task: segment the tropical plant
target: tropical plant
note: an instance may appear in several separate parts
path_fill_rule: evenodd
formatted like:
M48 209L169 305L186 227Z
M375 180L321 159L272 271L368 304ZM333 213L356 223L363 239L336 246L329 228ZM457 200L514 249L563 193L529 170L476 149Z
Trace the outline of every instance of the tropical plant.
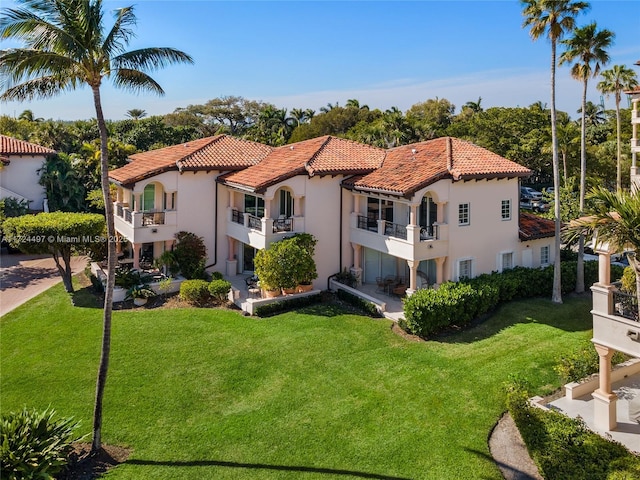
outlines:
M557 115L556 111L555 88L556 58L557 42L569 31L574 29L576 16L590 6L587 2L567 0L521 0L524 18L523 27L530 27L530 34L533 40L537 40L542 36L547 36L551 44L551 123L552 145L553 181L555 196L554 212L555 216L555 247L554 280L552 298L553 303L562 303L561 285L560 240L561 225L560 214L559 187L560 187L559 174L558 148L556 124Z
M126 112L126 116L134 120L138 120L142 118L147 116L147 114L145 110L139 109L131 109Z
M102 0L60 0L53 2L37 2L30 0L17 0L21 8L5 9L0 20L0 38L22 41L26 48L7 49L0 53L0 85L4 91L0 97L4 100L27 100L50 97L85 84L91 88L101 142L101 184L104 196L108 239L115 238L113 205L109 200L110 193L108 173L107 128L102 109L101 86L105 79L111 78L116 86L136 92L147 90L161 95L165 93L156 81L145 72L174 63L193 63L192 58L183 52L169 48L148 48L129 51L125 50L133 37L136 20L133 7L125 7L115 10L115 20L111 28L105 32ZM93 426L92 452L98 451L101 447L102 413L103 394L107 375L110 346L111 317L116 257L115 242L108 241L108 265L104 304L103 334L100 364L97 379Z
M614 93L616 106L616 122L617 158L616 185L618 190L622 189L621 148L621 126L620 109L621 93L625 90L630 90L639 85L635 71L623 65L614 65L611 69L603 71L601 74L602 79L597 85L598 90L606 95Z
M177 242L171 253L180 274L187 279L205 279L205 263L207 256L206 248L203 238L196 235L190 232L181 231L174 235ZM172 264L168 262L167 266L173 275L176 271L172 269ZM170 257L168 254L166 260L170 261Z
M636 275L636 294L640 305L640 214L640 189L635 189L631 192L620 190L614 193L602 187L592 189L588 197L592 205L590 216L577 219L571 222L566 228L566 236L570 237L582 233L586 235L595 235L599 244L607 244L611 252L618 253L625 252L630 266Z
M609 62L609 56L606 50L612 43L614 35L611 31L605 29L598 31L596 23L592 22L586 26L574 30L572 37L562 41L566 48L560 57L560 64L573 62L571 69L571 75L576 79L583 82L581 118L581 156L579 200L580 204L580 214L583 214L586 189L586 122L588 79L599 74L601 66ZM584 281L584 236L580 235L578 245L578 255L576 289L576 293L583 293L585 288Z
M20 411L3 414L0 420L0 471L3 479L11 480L34 479L53 480L62 472L68 463L68 456L73 448L71 443L78 440L74 433L78 425L72 418L54 420L55 411L50 408L41 412L24 408Z
M154 289L153 291L147 283L142 285L135 285L129 288L126 293L125 300L136 299L147 299L156 296Z

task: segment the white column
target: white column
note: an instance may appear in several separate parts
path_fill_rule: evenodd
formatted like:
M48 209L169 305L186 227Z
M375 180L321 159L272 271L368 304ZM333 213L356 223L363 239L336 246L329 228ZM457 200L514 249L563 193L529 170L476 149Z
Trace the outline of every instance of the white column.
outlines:
M594 344L599 356L599 388L592 394L594 401L594 424L596 428L607 431L615 429L617 425L617 407L616 409L617 396L611 390L611 360L614 350L598 344Z

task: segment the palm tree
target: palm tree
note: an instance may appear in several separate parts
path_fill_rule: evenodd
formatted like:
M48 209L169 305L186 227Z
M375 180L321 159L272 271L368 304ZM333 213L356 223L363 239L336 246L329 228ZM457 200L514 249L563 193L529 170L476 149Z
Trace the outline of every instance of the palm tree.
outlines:
M615 95L616 109L617 133L617 170L616 185L618 190L622 189L621 182L622 175L621 170L621 124L620 109L621 93L626 90L630 90L639 85L635 71L623 65L615 65L609 70L601 72L602 79L597 85L598 90L607 95L612 93Z
M64 0L50 1L16 0L23 8L6 9L0 19L0 38L22 41L26 48L11 49L0 52L0 73L2 93L0 99L24 101L36 98L48 98L83 84L88 84L92 91L101 143L101 183L104 200L108 239L116 238L108 175L107 129L102 108L100 87L105 79L111 78L116 86L136 92L147 90L161 95L165 93L158 83L145 72L174 63L193 63L192 58L183 52L169 48L153 48L125 51L134 34L133 28L136 23L133 6L116 9L114 25L105 34L102 0ZM108 272L104 303L103 330L101 357L97 378L93 425L92 453L101 449L102 406L109 359L112 304L116 255L114 242L108 241Z
M530 27L530 35L534 41L543 36L547 36L551 43L551 117L552 153L554 188L555 246L554 276L552 299L553 303L562 303L561 291L560 232L561 227L559 190L560 186L556 122L555 81L557 42L563 37L565 33L572 30L575 26L575 17L581 12L587 9L589 4L581 1L563 0L521 0L524 18L523 27Z
M592 126L595 127L604 124L606 121L606 117L604 108L602 104L596 104L590 101L587 101L584 109L586 122L588 126ZM575 112L577 113L582 113L583 110L582 107Z
M479 113L483 111L481 104L482 97L479 97L477 102L469 101L464 104L462 108L462 110L468 110L475 114L475 113Z
M581 161L579 198L581 215L584 210L586 183L586 116L588 81L590 77L594 77L599 74L601 66L609 62L609 56L606 50L612 43L615 34L606 29L598 31L596 23L592 22L584 27L575 29L572 37L562 41L566 49L560 56L560 64L574 62L571 68L571 74L573 78L582 81L583 85L581 117ZM576 293L583 293L585 288L584 283L584 235L579 235L576 286Z
M608 243L611 250L618 253L627 252L628 263L634 270L636 278L636 294L640 304L640 214L640 189L635 189L630 192L621 190L613 193L602 187L592 189L588 197L592 206L591 215L572 221L567 228L567 234L574 235L581 233L587 235L596 235L599 242Z
M141 109L131 109L126 112L126 116L136 121L147 116L147 114L145 110Z

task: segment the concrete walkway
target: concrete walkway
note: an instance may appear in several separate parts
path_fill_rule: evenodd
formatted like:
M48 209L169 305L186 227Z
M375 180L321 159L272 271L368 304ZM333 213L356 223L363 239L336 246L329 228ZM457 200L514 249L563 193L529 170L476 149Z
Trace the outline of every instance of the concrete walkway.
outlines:
M53 258L49 255L7 254L4 250L0 255L0 317L56 284L62 281ZM71 257L72 270L74 274L83 271L87 264L87 257Z

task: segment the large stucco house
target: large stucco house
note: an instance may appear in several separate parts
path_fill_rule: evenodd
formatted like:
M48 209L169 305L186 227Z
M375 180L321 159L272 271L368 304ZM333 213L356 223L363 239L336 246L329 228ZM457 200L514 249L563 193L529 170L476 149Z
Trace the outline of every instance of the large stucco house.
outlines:
M29 203L29 208L34 211L42 211L46 194L43 186L39 185L40 171L47 157L56 154L54 150L35 144L0 134L0 161L2 165L0 169L0 198L12 197Z
M516 266L539 267L553 262L553 223L519 211L519 181L532 173L526 168L471 143L447 137L386 150L335 137L326 136L276 148L224 135L220 135L131 156L129 164L110 172L110 180L117 185L115 224L117 232L128 241L134 265L158 256L172 247L175 233L184 229L203 237L208 251L207 268L232 276L252 272L255 251L294 233L303 232L316 236L317 290L326 288L328 277L346 268L357 274L364 283L375 283L377 278L393 275L405 278L409 294L421 287Z

